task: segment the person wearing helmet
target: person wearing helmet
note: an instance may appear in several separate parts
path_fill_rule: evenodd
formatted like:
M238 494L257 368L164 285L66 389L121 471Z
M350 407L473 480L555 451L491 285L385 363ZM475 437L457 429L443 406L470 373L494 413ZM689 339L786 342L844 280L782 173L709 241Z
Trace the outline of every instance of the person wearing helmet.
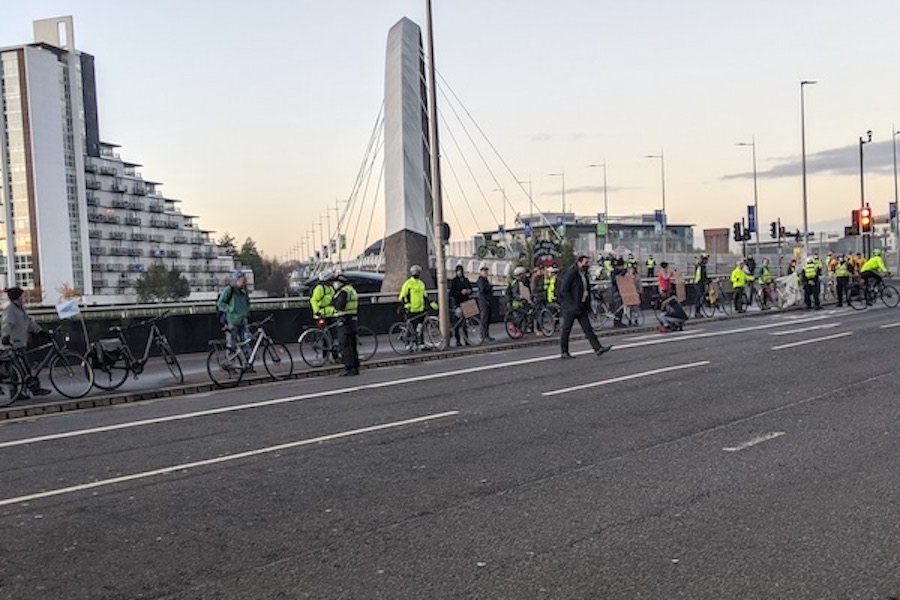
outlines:
M334 277L332 283L334 291L333 298L333 305L334 315L337 319L337 339L341 349L341 357L345 368L343 376L352 376L359 375L358 334L357 314L358 310L358 296L356 291L343 274Z
M845 300L848 300L847 294L848 294L850 279L854 269L852 258L848 255L841 255L836 260L836 265L834 269L836 280L837 306L842 307Z
M217 300L217 306L220 316L220 321L226 334L226 343L229 348L234 349L236 343L249 339L249 334L247 323L250 310L250 301L247 289L247 280L246 273L242 270L237 270L234 275L234 282L222 291ZM244 350L245 355L249 355L249 349L245 345Z
M819 278L820 280L821 268L817 258L813 256L809 256L804 267L800 273L802 283L804 290L804 301L807 309L812 310L814 301L816 311L821 309Z
M513 271L513 278L508 287L507 292L510 299L510 304L512 308L523 308L527 310L530 306L532 297L527 269L521 266L517 266Z
M326 270L319 274L318 281L312 292L310 299L310 307L314 319L332 316L333 312L332 304L334 292L332 284L336 277L335 273Z
M399 300L404 303L404 309L408 312L410 317L422 315L426 309L426 287L424 283L421 279L422 268L418 265L412 265L409 270L410 276L404 283L399 294Z
M745 304L747 301L744 289L748 282L746 273L744 270L745 266L743 261L737 261L736 266L730 275L730 279L733 287L734 297L734 306L735 312L740 313L745 312Z
M860 274L867 292L867 304L872 304L872 299L868 292L879 286L883 283L881 272L889 274L888 270L882 258L882 251L874 248L872 257L865 262L860 269Z

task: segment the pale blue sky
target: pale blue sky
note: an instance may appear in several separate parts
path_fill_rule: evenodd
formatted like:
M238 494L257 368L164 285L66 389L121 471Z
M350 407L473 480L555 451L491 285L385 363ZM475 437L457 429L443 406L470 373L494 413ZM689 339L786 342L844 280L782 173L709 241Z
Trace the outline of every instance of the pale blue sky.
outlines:
M659 207L659 163L642 157L665 150L669 222L693 222L700 227L727 227L742 216L752 196L751 171L751 150L733 145L757 136L761 223L780 217L789 227L801 224L799 81L814 78L819 84L806 88L810 223L844 219L859 202L858 138L871 128L875 135L867 151L867 198L879 214L893 198L891 124L900 124L900 82L894 68L900 4L894 0L842 1L662 2L434 0L437 66L519 178L533 180L534 196L544 210L559 207L560 179L546 176L565 168L568 200L580 214L602 211L602 171L585 166L607 159L611 214L646 212ZM79 48L96 56L103 138L123 145L123 157L144 164L144 177L165 182L166 193L184 200L184 211L201 215L201 226L255 239L270 255L284 252L351 189L382 100L385 44L388 29L404 15L424 26L424 0L289 1L156 1L150 2L6 0L0 25L0 46L30 42L32 20L72 13ZM466 234L496 226L476 193L469 197L479 222L457 203L455 230ZM500 197L490 180L480 182L500 215ZM524 209L527 200L513 189L510 201ZM447 183L450 201L459 202L460 193Z

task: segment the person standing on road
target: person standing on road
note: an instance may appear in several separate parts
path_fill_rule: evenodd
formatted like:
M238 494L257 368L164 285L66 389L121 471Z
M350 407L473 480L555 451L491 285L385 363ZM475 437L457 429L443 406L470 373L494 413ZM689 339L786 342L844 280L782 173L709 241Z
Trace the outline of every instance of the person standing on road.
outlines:
M655 273L656 261L651 254L646 261L647 274L647 278L653 278Z
M313 290L310 299L310 307L312 312L313 318L325 317L329 317L333 311L332 304L334 292L332 284L337 274L330 271L323 271L318 278L318 282Z
M605 346L601 345L591 326L588 316L590 308L590 284L588 280L588 271L590 264L590 257L582 255L577 258L576 265L563 275L559 291L559 296L562 312L562 320L560 344L561 358L566 359L573 358L569 352L569 340L574 321L578 320L581 327L596 355L600 356L611 349L611 346Z
M463 265L457 265L455 269L455 276L450 282L449 293L455 313L455 317L462 319L462 303L468 300L471 296L472 288L471 283L465 276ZM455 339L457 346L468 345L468 340L461 340L461 332L465 326L461 325L454 329Z
M819 280L821 270L813 256L808 257L805 266L801 273L804 290L804 299L806 307L808 310L813 308L813 299L816 311L821 309L820 297Z
M249 294L246 287L247 281L246 273L242 270L237 270L234 275L234 282L222 291L217 301L217 308L223 316L223 327L226 333L226 344L230 349L234 349L238 343L242 342L249 338L249 331L247 325L250 308ZM243 349L245 356L249 356L250 349L245 346Z
M345 369L342 375L347 376L359 375L358 338L357 318L358 310L358 296L356 291L344 276L340 275L335 278L333 283L334 293L333 300L334 316L338 318L337 336L341 349L342 359Z
M481 265L479 273L480 273L476 283L478 294L478 304L481 322L482 336L485 341L493 341L494 339L489 335L489 331L491 315L491 300L493 293L493 286L488 278L489 270L487 266Z
M844 302L847 297L852 270L851 258L847 255L842 255L836 259L836 264L834 270L836 281L837 307L843 307Z
M695 307L694 312L695 316L701 315L701 308L704 298L707 294L709 281L707 271L707 259L702 256L697 259L695 266L695 271L693 280L694 284L695 302Z
M0 341L4 346L11 347L15 350L24 352L28 345L29 335L46 336L47 332L26 312L24 305L24 290L18 286L6 290L10 303L2 310L2 327L0 327ZM40 387L39 382L36 377L31 384L29 391L34 396L45 396L52 392L48 389ZM30 379L32 375L29 360L22 360L18 363L26 370L25 377Z
M737 261L735 269L732 271L730 279L733 287L734 299L734 307L736 312L740 313L745 312L743 300L744 300L744 289L747 283L747 276L744 270L744 263L741 261Z

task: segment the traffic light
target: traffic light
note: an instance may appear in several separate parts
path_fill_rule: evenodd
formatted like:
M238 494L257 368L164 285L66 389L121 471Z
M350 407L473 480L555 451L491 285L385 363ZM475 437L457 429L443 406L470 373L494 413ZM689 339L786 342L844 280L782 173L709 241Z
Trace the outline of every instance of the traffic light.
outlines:
M740 222L734 222L733 227L733 237L734 241L739 242L743 240L743 234Z
M859 211L859 219L860 231L864 233L869 233L873 232L873 218L871 209L868 207L862 207Z
M742 241L747 241L751 239L751 233L748 227L743 230Z
M785 237L786 230L785 226L781 226L779 230L779 236L783 238L784 237Z
M777 222L771 222L770 225L770 235L772 239L776 239L778 236L778 227Z
M851 215L851 225L849 234L855 236L860 234L860 211L857 209L853 209Z

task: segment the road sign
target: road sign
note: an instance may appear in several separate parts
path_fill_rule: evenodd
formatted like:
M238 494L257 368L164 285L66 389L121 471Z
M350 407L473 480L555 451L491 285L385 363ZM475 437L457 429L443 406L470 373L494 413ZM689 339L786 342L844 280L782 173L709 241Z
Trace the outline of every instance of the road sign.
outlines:
M598 236L604 236L608 235L608 225L605 219L605 216L601 214L602 215L598 215L598 219L597 223L596 230Z
M660 224L660 226L665 226L665 213L661 210L654 210L654 221Z
M563 216L557 216L556 221L556 226L558 227L562 227L564 224L564 220Z
M524 219L523 224L524 234L526 239L530 239L532 236L532 228L530 219Z
M756 211L754 205L750 205L747 207L748 215L748 226L747 228L749 232L754 233L756 232Z
M663 225L659 222L655 222L654 225L654 231L656 235L661 235L663 230Z

